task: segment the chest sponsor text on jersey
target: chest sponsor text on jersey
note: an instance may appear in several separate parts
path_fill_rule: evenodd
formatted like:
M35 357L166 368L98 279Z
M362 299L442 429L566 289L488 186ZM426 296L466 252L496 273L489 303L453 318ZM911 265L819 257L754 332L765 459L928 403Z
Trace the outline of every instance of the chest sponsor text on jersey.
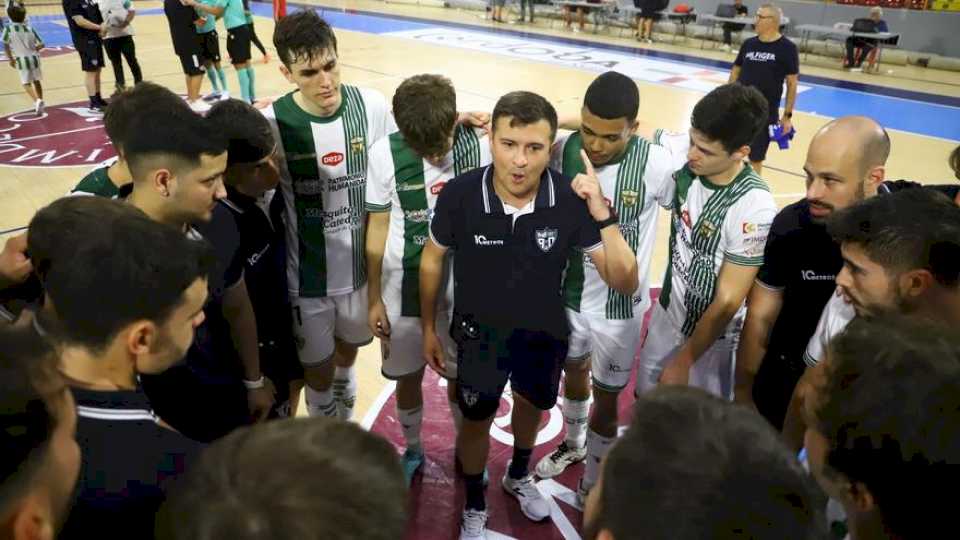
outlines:
M304 210L304 217L309 218L322 220L325 233L330 234L340 232L348 229L352 230L360 228L362 225L363 212L362 208L346 207L330 211L325 211L319 208L308 208Z
M298 179L293 182L293 188L296 195L301 195L305 196L332 193L346 189L363 187L365 182L365 173L355 173L329 179Z

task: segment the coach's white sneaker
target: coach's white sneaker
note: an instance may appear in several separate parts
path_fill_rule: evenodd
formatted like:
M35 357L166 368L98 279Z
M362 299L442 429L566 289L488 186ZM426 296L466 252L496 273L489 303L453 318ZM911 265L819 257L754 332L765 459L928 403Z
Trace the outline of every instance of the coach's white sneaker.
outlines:
M554 452L542 458L537 465L535 471L538 476L543 479L552 478L560 474L569 466L583 461L586 455L586 446L577 448L568 446L567 442L563 441Z
M532 475L528 475L521 479L513 479L509 477L509 473L505 473L502 480L502 486L505 491L519 501L522 513L529 519L536 522L539 522L549 518L550 513L547 501L539 491L536 486ZM509 471L509 463L507 468Z
M486 524L488 516L487 511L483 511L470 509L463 510L460 532L460 540L485 540L486 536Z
M44 101L42 99L38 99L35 103L35 112L37 116L41 116L44 113L45 107Z

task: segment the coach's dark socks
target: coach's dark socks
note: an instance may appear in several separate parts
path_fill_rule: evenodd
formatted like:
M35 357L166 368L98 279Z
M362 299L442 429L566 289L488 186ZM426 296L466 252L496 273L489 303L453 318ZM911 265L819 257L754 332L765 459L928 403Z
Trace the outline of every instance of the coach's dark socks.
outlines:
M528 473L529 462L532 454L532 449L523 449L514 447L513 455L508 472L510 478L515 480L525 478Z
M486 510L485 498L484 493L483 473L478 474L464 474L466 489L466 508L476 510L482 511Z

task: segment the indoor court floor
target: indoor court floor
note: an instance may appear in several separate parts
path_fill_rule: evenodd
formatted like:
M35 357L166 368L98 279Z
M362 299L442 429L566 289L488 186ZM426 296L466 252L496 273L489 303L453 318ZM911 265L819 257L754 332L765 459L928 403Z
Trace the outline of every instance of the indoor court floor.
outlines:
M482 19L483 12L443 8L436 4L387 3L371 0L348 0L311 4L333 25L338 36L343 82L378 89L389 99L403 78L423 72L444 74L455 83L460 109L490 111L501 94L522 89L537 92L551 100L563 116L577 116L586 85L599 73L613 68L635 78L641 91L640 120L646 126L685 131L693 105L708 90L726 81L733 54L701 49L693 38L673 44L640 45L625 32L623 37L566 31L542 17L533 25L496 24ZM960 74L909 66L884 66L880 75L845 73L820 61L819 66L802 64L794 124L799 132L787 151L771 146L763 175L781 207L803 197L805 150L812 134L832 117L861 113L875 118L891 132L892 149L886 176L939 184L955 181L946 157L960 141ZM59 4L33 6L27 1L29 17L47 45L42 61L47 112L37 119L14 71L3 62L0 95L0 240L24 227L37 209L67 192L89 169L113 155L98 117L87 112L82 75ZM453 488L450 437L431 441L429 430L445 433L451 431L442 392L437 388L434 413L428 413L424 430L428 455L435 444L443 446L444 457L427 466L417 498L427 497L434 504L451 505L449 523L435 511L421 511L411 538L451 538L459 515L452 497L442 493ZM135 37L138 57L146 78L183 94L185 85L159 1L136 1ZM361 382L355 419L381 432L399 434L392 416L391 385L379 374L379 344L364 347L358 361ZM570 508L572 477L540 487L565 502L556 508L554 525L528 526L513 505L491 519L491 527L509 537L577 538L578 515ZM272 50L272 6L253 1L257 33L273 55L270 63L261 63L259 52L253 50L258 98L282 95L293 88L278 71L279 62ZM668 225L665 211L660 220L650 282L659 284L664 271ZM545 422L541 440L552 441L559 432L557 410ZM102 71L102 94L107 98L114 88L110 66ZM225 66L232 96L240 96L234 71ZM492 494L503 468L491 464ZM533 459L554 448L552 442L539 448ZM431 375L427 385L443 384ZM508 448L509 434L498 439ZM288 3L288 11L306 7ZM493 502L494 515L502 507Z

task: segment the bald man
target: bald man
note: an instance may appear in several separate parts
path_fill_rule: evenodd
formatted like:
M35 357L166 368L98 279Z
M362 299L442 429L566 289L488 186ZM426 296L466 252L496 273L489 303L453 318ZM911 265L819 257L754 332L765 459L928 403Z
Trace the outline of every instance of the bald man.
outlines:
M885 164L890 151L890 140L884 129L869 117L849 116L833 120L818 131L810 143L804 167L807 189L806 198L789 205L779 212L772 224L765 249L764 262L746 301L748 309L737 353L735 401L753 405L775 426L780 430L795 386L804 369L803 352L815 330L823 308L836 288L834 281L843 264L839 247L826 232L825 221L832 212L845 208L860 200L897 187L885 183Z

